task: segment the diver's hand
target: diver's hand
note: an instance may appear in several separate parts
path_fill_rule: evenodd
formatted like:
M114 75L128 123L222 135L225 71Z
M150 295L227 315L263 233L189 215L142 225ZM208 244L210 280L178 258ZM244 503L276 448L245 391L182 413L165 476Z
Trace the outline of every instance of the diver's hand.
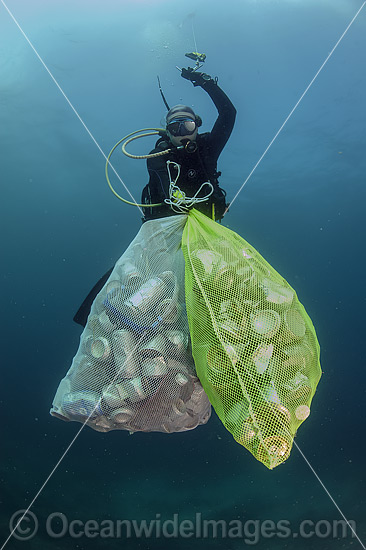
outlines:
M190 67L186 68L188 69L184 68L181 71L181 76L186 79L191 81L192 82L194 86L204 86L207 82L212 80L210 75L203 73L195 71Z

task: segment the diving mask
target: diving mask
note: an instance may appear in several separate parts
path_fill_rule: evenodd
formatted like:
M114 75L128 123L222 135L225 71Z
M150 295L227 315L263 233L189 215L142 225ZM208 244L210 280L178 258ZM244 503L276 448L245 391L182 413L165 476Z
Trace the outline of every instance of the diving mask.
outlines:
M195 131L197 127L196 122L190 118L186 117L178 117L175 118L167 124L167 131L173 136L183 136L192 135Z

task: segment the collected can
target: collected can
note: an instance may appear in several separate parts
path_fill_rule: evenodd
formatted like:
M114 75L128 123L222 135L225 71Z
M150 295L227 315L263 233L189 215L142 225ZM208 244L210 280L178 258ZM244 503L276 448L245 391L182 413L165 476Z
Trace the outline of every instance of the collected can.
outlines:
M160 334L158 334L147 342L140 346L139 353L144 357L152 357L164 355L166 348L166 340L164 336Z
M100 326L102 331L105 332L109 333L115 330L116 326L110 320L106 312L106 311L101 312L98 317L99 326Z
M295 413L295 415L297 419L297 420L304 421L310 414L310 409L308 405L300 405L296 408Z
M239 284L241 288L245 288L247 284L251 279L252 278L254 273L252 268L249 263L239 263L237 267L236 268L236 275L238 279Z
M133 261L127 259L119 265L119 271L127 291L129 291L132 289L137 289L142 283L143 278L141 274Z
M261 394L266 403L274 403L279 404L281 401L276 389L273 383L272 383L267 386L261 391Z
M106 293L108 294L112 293L116 291L121 291L123 288L120 280L116 279L115 279L108 282L107 283L105 289Z
M271 413L273 414L273 419L284 428L288 427L291 421L291 414L289 410L281 403L271 403L270 406Z
M136 339L132 332L125 329L123 330L114 331L113 336L113 353L118 376L121 376L125 378L133 378L139 374L139 361L136 349Z
M283 383L282 387L282 391L287 402L293 406L298 405L306 404L309 400L311 398L312 390L310 381L307 376L298 371L295 376Z
M188 382L188 379L186 375L182 373L177 373L174 378L175 381L177 385L181 387L185 386Z
M253 363L255 364L256 369L259 374L264 374L267 370L269 366L273 353L274 348L273 344L260 343L256 349L252 356Z
M232 366L223 349L216 345L213 345L209 350L207 354L207 363L208 367L207 372L207 378L210 383L214 386L218 388L225 388L227 384L228 375L232 370Z
M213 273L214 267L219 263L221 259L221 255L216 253L211 250L207 249L199 249L192 252L192 261L198 274L198 276L204 280L210 277Z
M149 312L154 305L167 293L167 286L163 279L159 277L155 277L150 279L141 286L137 292L136 292L125 301L124 304L129 310L130 314L135 315L144 315Z
M142 376L149 378L159 378L165 376L168 372L168 368L165 360L163 356L156 356L158 357L153 357L145 359L142 363L141 368L141 372Z
M279 329L281 322L280 315L276 311L268 309L269 310L261 310L254 312L250 315L251 327L255 335L259 337L267 339L272 338L276 334Z
M98 417L93 421L93 427L98 431L103 432L107 432L111 430L112 426L110 420L104 415L102 415Z
M242 400L235 403L225 414L225 421L231 424L237 425L241 425L249 419L250 415L249 408L249 404L247 400Z
M168 330L165 332L166 342L166 352L170 355L176 355L181 356L185 354L188 348L189 338L188 334L180 330Z
M238 284L238 279L234 267L230 265L225 261L221 261L219 264L214 267L213 274L213 284L218 288L223 289L227 292L234 291Z
M266 301L277 306L285 308L289 308L291 305L294 297L294 293L291 288L276 283L270 279L265 278L262 282L262 286L266 299Z
M237 341L243 341L244 330L243 326L238 324L238 323L231 319L222 319L224 320L219 320L218 325L220 331L223 336L232 340Z
M102 398L103 402L107 407L112 409L114 408L121 407L124 403L124 399L121 398L121 394L115 384L111 384L104 387L102 391Z
M158 317L162 319L163 323L167 324L171 324L175 323L178 319L180 315L181 311L181 307L179 303L175 300L171 298L166 298L157 304L156 309L156 313Z
M284 314L284 323L285 331L284 338L287 340L299 340L305 336L306 328L305 322L302 316L298 310L294 309L288 309Z
M128 423L134 415L134 411L131 409L126 407L123 407L116 409L111 413L110 417L111 421L118 425L122 425Z
M117 385L118 390L120 391L121 395L125 395L131 403L137 403L143 400L148 397L151 393L146 385L143 385L142 379L141 377L137 377L132 379L124 381Z
M186 405L182 399L178 399L177 401L172 404L172 410L175 416L183 416L186 412L187 408Z
M89 336L84 340L84 344L83 346L86 353L94 359L102 362L106 360L110 356L111 350L109 342L106 338L102 337L97 337Z
M272 469L287 459L290 454L292 443L290 436L286 433L281 434L271 435L260 442L257 451L257 459L267 465L271 469Z
M249 422L244 422L243 424L238 426L234 433L234 437L237 442L245 447L251 445L254 441L257 435L257 431L253 424Z
M93 419L103 414L101 407L101 399L98 393L87 391L79 391L77 392L72 392L68 393L63 396L61 408L64 414L69 418L77 420L84 419Z
M302 370L306 374L314 365L316 359L313 351L307 341L302 340L301 342L291 344L284 348L283 347L283 352L287 355L291 364L298 366L298 370Z

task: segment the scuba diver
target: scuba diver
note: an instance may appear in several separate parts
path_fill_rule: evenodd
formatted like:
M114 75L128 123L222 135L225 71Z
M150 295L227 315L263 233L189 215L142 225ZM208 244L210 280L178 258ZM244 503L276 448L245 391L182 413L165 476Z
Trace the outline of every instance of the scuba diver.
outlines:
M151 154L169 150L167 155L148 157L147 166L150 178L142 193L144 221L180 213L186 209L193 206L212 219L221 220L228 206L225 201L226 193L219 185L218 179L221 173L217 171L217 161L232 132L236 115L236 109L217 83L217 79L190 67L181 69L181 76L207 92L218 110L218 117L211 131L199 135L198 129L202 124L202 119L187 105L177 105L170 109L166 116L166 130L157 142ZM161 202L160 206L147 206ZM162 93L166 106L168 106Z
M193 207L216 221L220 221L228 207L225 200L226 192L219 186L218 179L222 172L217 172L217 161L232 132L236 116L236 109L218 85L217 80L198 70L206 58L205 54L194 52L185 55L196 62L195 68L179 69L182 77L192 82L195 87L199 86L205 90L211 98L218 111L218 117L211 131L199 135L198 129L202 124L202 119L187 105L177 105L170 109L159 83L160 93L168 110L165 129L149 129L156 130L151 134L142 134L125 141L129 137L141 131L133 132L116 143L109 155L106 166L107 181L115 195L128 204L133 204L119 196L113 189L108 178L108 164L112 153L121 142L125 142L122 148L123 153L132 158L147 159L147 167L149 174L149 181L142 191L141 207L144 215L143 222L154 219L182 213ZM108 279L113 269L112 267L95 285L83 302L72 320L85 327L92 303ZM153 134L159 134L155 147L148 155L137 156L128 154L125 147L130 141Z

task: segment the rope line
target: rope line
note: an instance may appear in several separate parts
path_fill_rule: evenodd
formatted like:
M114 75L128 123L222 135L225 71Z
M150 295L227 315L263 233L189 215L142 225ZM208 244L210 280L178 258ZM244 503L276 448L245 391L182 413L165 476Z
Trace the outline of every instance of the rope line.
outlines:
M5 3L4 0L0 0L3 5L27 42L53 81L82 125L106 161L107 161L107 157L101 147L72 103L40 55L10 10ZM113 171L131 198L133 202L139 209L142 215L143 213L137 202L128 188L111 163L110 165Z
M87 132L107 162L107 157L94 137L67 96L21 27L3 0L0 0L10 16L48 73ZM366 0L360 8L330 53L308 86L278 131L257 163L241 187L231 203L231 206L247 182L281 131L327 62L365 5ZM89 416L74 437L34 497L24 513L18 521L8 537L3 544L0 549L3 550L24 518L47 484L75 442L94 411L92 411ZM346 518L304 455L296 443L296 446L313 473L329 497L349 526L364 550L366 548L354 531ZM129 190L113 167L111 166L113 170L133 200L137 204ZM98 407L97 403L94 410Z
M239 189L230 203L230 208L236 199L259 165L267 153L274 142L277 138L288 121L320 73L346 34L353 23L356 19L366 3L365 0L362 5L357 12L327 57L297 102L279 129L261 156L243 183ZM225 215L228 210L228 207L223 214Z

